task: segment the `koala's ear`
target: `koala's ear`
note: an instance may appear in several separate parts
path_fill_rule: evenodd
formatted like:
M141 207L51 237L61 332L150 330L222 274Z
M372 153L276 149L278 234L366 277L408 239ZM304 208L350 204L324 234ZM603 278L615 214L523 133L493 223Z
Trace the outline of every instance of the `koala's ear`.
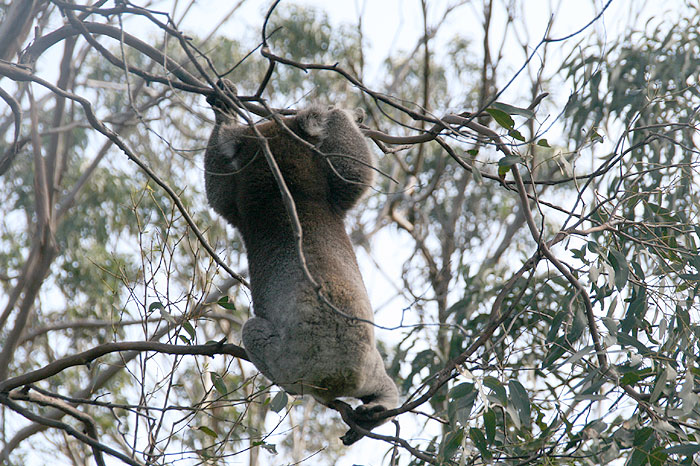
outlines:
M233 119L231 115L225 101L224 102L216 92L207 96L206 100L212 107L215 113L216 124L224 124L229 122ZM216 85L226 96L237 96L237 88L230 80L223 78L218 81Z
M322 138L326 131L328 115L327 111L322 110L320 107L312 107L299 113L296 118L302 132L311 137Z
M364 120L366 116L364 109L360 108L355 108L353 114L354 112L355 122L358 124L362 123Z

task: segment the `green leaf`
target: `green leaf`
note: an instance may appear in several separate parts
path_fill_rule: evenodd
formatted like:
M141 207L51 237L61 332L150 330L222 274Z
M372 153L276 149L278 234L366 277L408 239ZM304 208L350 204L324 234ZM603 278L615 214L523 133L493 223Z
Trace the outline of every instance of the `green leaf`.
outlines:
M638 350L641 355L647 355L653 352L638 339L631 335L620 332L616 334L618 343L622 346L633 346Z
M629 305L624 318L620 324L620 332L629 333L636 326L644 314L647 306L646 293L646 287L635 287L631 296Z
M647 453L637 448L635 448L629 460L626 464L628 466L642 466L648 464L648 457Z
M179 335L179 339L184 343L187 345L190 345L191 343L191 342L188 338L183 335Z
M517 409L519 418L524 426L529 426L531 413L530 402L527 392L520 382L514 379L511 379L508 384L510 393L510 400Z
M477 448L480 452L484 460L490 460L492 457L485 438L484 435L480 429L475 428L471 427L469 431L469 435L472 440Z
M548 140L543 138L544 139L540 139L537 143L538 146L549 148L551 147L548 142Z
M189 335L191 339L194 339L196 335L195 329L193 327L190 323L190 322L186 320L182 322L182 326Z
M599 253L600 251L600 247L597 242L592 241L590 241L586 243L586 245L588 248L588 250L594 253Z
M449 460L454 456L456 452L461 446L464 436L463 430L459 429L459 430L451 432L447 435L444 441L441 446L441 455L444 460Z
M587 327L587 320L584 313L583 308L577 308L568 333L566 337L568 342L568 343L572 343L579 339L583 334L584 331Z
M491 108L495 109L500 110L510 115L518 115L530 119L535 117L535 111L525 108L518 107L508 104L500 102L496 102L491 105Z
M457 422L464 423L467 421L477 397L478 393L474 388L474 384L470 383L461 383L450 390L449 395L450 401L448 405L448 419L453 427L457 425Z
M566 310L562 309L562 310L558 311L554 317L551 324L550 328L546 336L546 341L549 343L553 342L556 338L559 330L563 322L568 316L570 314Z
M288 397L285 391L279 391L273 398L270 404L270 409L275 412L278 413L283 410L286 406L288 402Z
M198 426L193 429L198 430L213 438L217 438L218 434L210 428L206 426Z
M518 156L505 156L499 160L498 165L498 174L502 179L513 165L523 162L522 158Z
M518 130L512 129L508 131L509 136L519 141L524 142L525 140L525 138Z
M504 128L510 130L514 128L514 120L505 112L501 110L494 108L487 108L486 112L490 114L499 125Z
M664 449L663 452L667 454L675 454L687 456L690 456L700 452L700 444L687 444L683 445L678 445Z
M220 395L223 396L227 395L228 391L222 376L215 372L210 372L210 378L215 388Z
M631 371L633 372L628 372L623 375L620 379L620 385L633 385L637 383L641 378L639 374L635 371Z
M650 466L663 466L667 464L668 455L663 451L661 447L656 447L649 455L648 461Z
M493 443L495 439L496 427L496 415L494 411L489 408L486 412L485 410L483 417L484 421L484 425L486 433L486 438L489 444Z
M569 346L566 336L559 336L550 346L547 354L544 359L542 363L542 368L546 369L553 365L554 363L562 357L567 350Z
M491 389L496 399L500 402L502 406L506 406L508 401L505 387L501 383L499 380L491 376L486 376L483 381L483 385Z
M465 396L474 391L474 384L469 382L464 382L457 385L451 389L449 393L449 397L456 400Z
M610 249L608 259L615 272L615 286L619 289L617 290L622 290L628 281L629 269L625 256L620 252L614 249Z
M234 310L236 309L234 303L233 303L229 301L229 297L225 295L220 298L217 302L217 304L224 308L228 310Z
M640 446L644 444L648 438L652 435L653 431L653 427L645 427L636 431L635 430L633 445Z

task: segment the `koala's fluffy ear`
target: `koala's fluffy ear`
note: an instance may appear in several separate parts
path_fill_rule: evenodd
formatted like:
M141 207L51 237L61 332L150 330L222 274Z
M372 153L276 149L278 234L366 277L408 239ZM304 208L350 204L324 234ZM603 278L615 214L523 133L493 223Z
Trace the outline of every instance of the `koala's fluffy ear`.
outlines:
M358 124L362 123L364 120L366 116L364 109L358 107L354 109L354 113L355 121Z
M328 112L320 107L311 107L299 113L296 118L300 129L307 135L316 138L323 138L326 132L327 126Z

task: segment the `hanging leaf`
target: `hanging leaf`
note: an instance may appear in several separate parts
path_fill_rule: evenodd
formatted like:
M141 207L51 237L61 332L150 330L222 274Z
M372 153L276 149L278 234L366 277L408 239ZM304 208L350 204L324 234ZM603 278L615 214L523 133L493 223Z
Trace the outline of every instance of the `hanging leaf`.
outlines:
M281 412L286 406L288 402L288 397L285 391L279 391L273 398L270 403L270 409L277 413Z
M484 460L489 461L491 460L492 456L484 435L480 429L475 428L471 427L468 434L481 454Z
M489 444L493 443L495 439L496 427L496 415L494 411L490 408L485 411L483 417L486 434L486 438Z
M182 326L189 335L191 339L194 339L196 335L195 329L193 327L190 323L190 322L186 320L182 322Z
M615 286L620 290L625 286L628 280L629 271L629 267L624 255L620 252L614 249L610 249L608 259L613 268L615 272Z
M527 427L530 423L530 417L531 413L530 402L527 392L521 383L515 379L511 379L508 384L510 393L510 400L517 410L521 423Z
M512 129L508 131L509 136L519 141L524 142L525 140L525 138L518 130Z
M511 167L518 163L523 163L522 157L510 155L512 156L506 156L500 159L498 163L498 175L503 179L508 171L512 168Z
M514 128L514 120L505 112L501 110L494 108L487 108L486 112L490 114L499 125L504 128L510 130Z
M443 442L441 446L441 456L444 460L448 460L452 458L455 454L457 450L461 447L464 436L463 430L459 429L448 434Z
M218 373L214 372L210 372L210 379L218 393L222 396L227 396L228 392L227 388L223 379Z
M535 112L532 110L525 108L518 107L508 104L500 102L496 102L491 105L491 108L495 109L500 110L510 115L517 115L522 116L528 119L534 118Z

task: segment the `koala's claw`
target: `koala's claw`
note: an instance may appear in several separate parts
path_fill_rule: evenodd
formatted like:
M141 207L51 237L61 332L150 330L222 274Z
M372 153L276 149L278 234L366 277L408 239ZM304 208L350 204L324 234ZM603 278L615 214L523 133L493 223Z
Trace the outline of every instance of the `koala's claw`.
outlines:
M354 414L359 418L355 421L363 421L362 417L366 421L370 420L373 414L388 410L387 408L381 405L365 405L363 404L354 409Z
M374 415L387 410L388 409L381 405L360 405L352 411L352 417L354 422L360 427L366 430L370 430L380 424L381 422L374 419ZM351 428L341 437L341 439L344 445L349 446L362 438L364 435Z

